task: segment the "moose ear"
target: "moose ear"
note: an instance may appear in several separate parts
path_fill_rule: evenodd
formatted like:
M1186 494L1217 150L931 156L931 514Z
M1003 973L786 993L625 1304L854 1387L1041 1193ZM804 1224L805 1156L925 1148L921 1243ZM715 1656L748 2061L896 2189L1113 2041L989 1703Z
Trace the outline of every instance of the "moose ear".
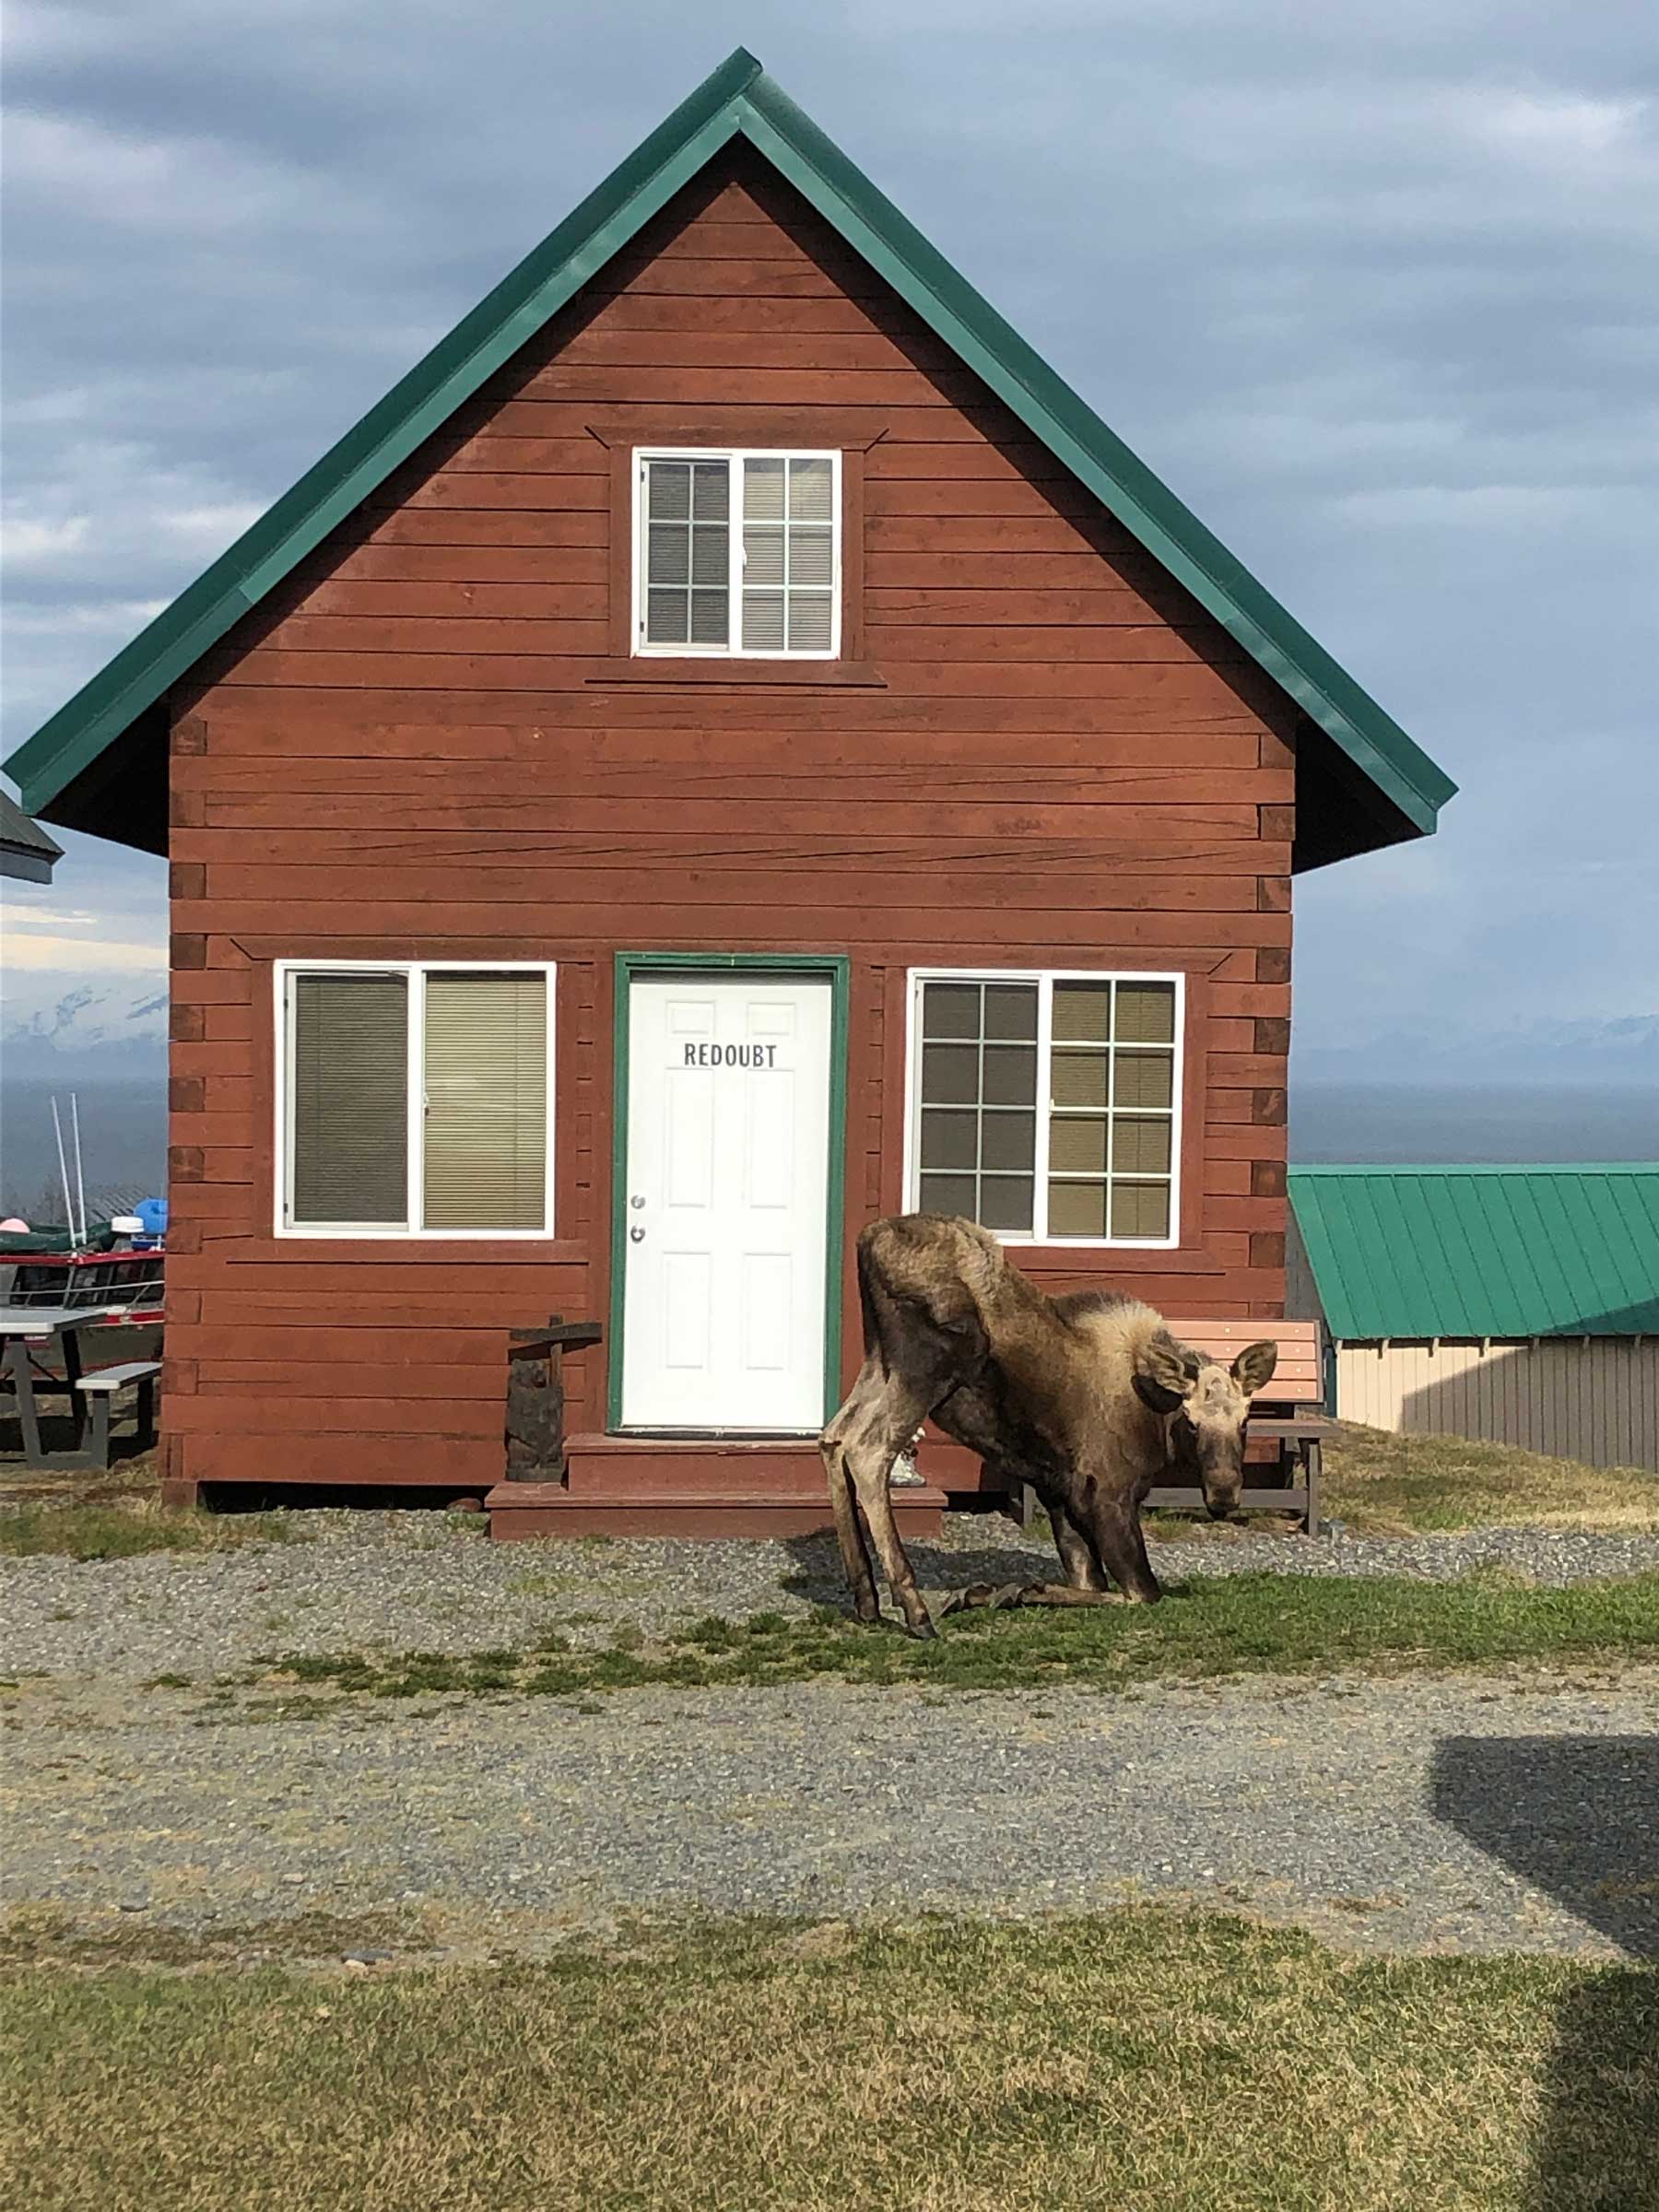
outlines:
M1232 1363L1231 1374L1244 1393L1253 1394L1265 1386L1276 1371L1278 1348L1275 1340L1261 1340L1245 1347Z
M1154 1336L1142 1351L1133 1376L1134 1387L1145 1405L1159 1415L1175 1412L1190 1394L1194 1379L1178 1347L1171 1338Z

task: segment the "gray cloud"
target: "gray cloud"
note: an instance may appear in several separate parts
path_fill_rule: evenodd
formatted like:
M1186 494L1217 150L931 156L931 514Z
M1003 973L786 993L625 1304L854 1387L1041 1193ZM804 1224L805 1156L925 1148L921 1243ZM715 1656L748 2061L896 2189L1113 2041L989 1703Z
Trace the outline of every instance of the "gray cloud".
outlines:
M723 0L691 12L628 0L604 10L321 0L149 0L144 9L23 0L13 9L9 74L8 744L19 739L315 456L740 39L1465 785L1438 840L1306 878L1299 895L1299 1034L1336 1050L1409 1034L1651 1013L1659 1004L1659 924L1652 855L1659 773L1648 647L1655 587L1654 278L1659 134L1650 9L1407 0L1383 10L1214 0L870 0L768 22ZM151 864L74 839L63 879L160 938L159 877Z

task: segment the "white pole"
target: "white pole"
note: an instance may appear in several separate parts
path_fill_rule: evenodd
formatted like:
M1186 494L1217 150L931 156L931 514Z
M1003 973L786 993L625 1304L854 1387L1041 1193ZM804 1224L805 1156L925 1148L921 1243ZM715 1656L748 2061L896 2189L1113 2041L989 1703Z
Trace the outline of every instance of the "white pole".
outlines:
M53 1093L51 1103L65 1199L66 1220L72 1246L76 1241L73 1206L57 1097Z
M85 1197L82 1151L78 1121L78 1094L71 1093L71 1102L74 1148L80 1221L79 1226L79 1242L84 1248L88 1239L88 1228Z

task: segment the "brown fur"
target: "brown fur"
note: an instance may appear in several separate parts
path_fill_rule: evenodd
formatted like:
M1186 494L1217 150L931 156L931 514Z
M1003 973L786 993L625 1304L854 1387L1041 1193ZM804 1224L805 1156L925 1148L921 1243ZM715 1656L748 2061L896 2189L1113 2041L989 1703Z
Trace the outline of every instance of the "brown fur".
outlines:
M1199 1485L1217 1517L1236 1512L1249 1396L1270 1378L1277 1349L1269 1340L1249 1346L1229 1369L1176 1340L1156 1311L1136 1300L1094 1290L1052 1300L1021 1274L992 1234L963 1219L915 1214L879 1220L860 1236L857 1257L866 1357L851 1394L820 1439L839 1538L860 1618L879 1615L865 1527L912 1633L933 1632L892 1516L887 1486L893 1460L928 1418L1006 1479L1030 1482L1049 1510L1065 1582L1024 1594L1045 1602L1155 1602L1160 1594L1139 1527L1139 1503L1160 1477Z

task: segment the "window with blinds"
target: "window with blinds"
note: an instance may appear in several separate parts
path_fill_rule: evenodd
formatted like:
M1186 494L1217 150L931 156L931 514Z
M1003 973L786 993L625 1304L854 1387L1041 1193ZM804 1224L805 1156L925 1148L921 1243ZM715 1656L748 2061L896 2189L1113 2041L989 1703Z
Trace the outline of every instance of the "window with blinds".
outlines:
M425 1095L423 1225L429 1229L535 1230L543 1226L546 1200L547 1074L546 982L542 976L435 973L427 979L424 1033Z
M840 463L833 453L731 452L638 454L637 599L636 643L640 652L759 657L833 657L839 647L840 546Z
M549 969L480 971L409 964L373 970L282 970L287 1021L283 1226L295 1230L451 1234L549 1233Z
M912 1146L913 1203L924 1210L965 1216L999 1233L1037 1241L1173 1242L1178 1231L1180 985L1173 976L917 976Z
M405 974L312 973L292 978L290 1040L291 1209L295 1221L323 1225L400 1226L407 1219L408 983Z

